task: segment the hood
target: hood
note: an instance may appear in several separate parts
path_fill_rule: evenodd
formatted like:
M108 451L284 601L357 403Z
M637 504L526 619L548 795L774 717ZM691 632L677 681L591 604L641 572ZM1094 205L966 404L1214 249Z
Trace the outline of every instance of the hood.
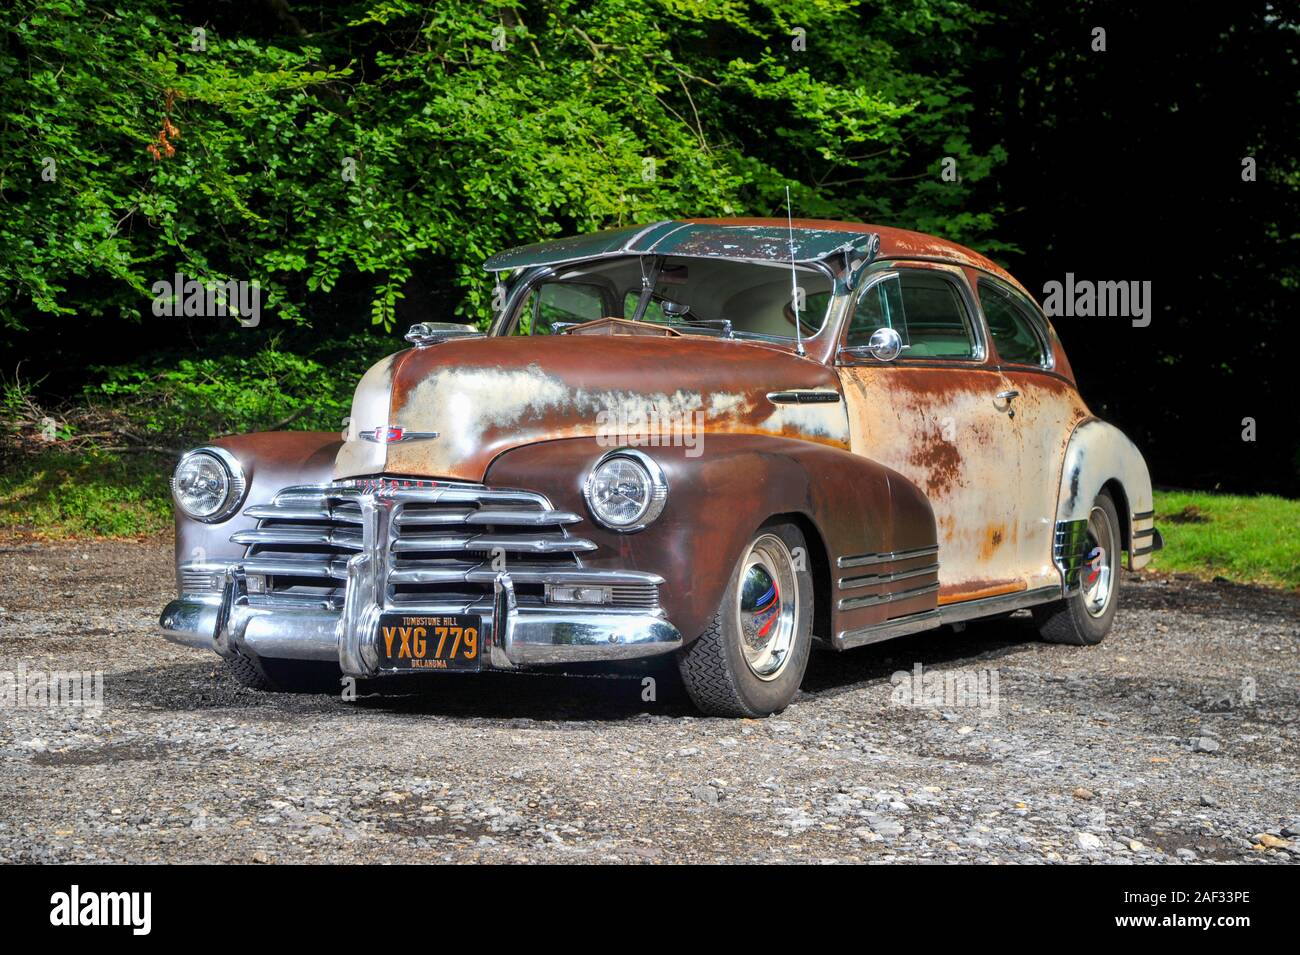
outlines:
M609 441L609 447L683 445L691 454L702 432L772 434L848 448L848 419L844 403L773 403L768 393L796 390L840 391L834 370L785 350L752 343L699 336L562 335L455 340L402 352L380 361L364 375L356 390L348 432L335 464L335 479L381 474L446 478L481 482L493 458L510 448L559 438L596 437Z

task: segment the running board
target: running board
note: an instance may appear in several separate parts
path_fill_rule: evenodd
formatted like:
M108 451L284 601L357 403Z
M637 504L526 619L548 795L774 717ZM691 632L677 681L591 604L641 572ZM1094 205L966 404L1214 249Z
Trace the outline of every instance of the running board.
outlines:
M840 632L831 642L836 650L845 650L949 624L1026 608L1062 599L1062 592L1060 586L1050 586L1033 590L955 603L856 629Z

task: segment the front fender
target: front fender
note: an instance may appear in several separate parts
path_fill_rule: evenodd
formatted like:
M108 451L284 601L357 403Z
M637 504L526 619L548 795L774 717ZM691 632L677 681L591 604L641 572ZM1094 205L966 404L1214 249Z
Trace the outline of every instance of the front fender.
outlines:
M575 532L597 543L598 550L581 556L586 567L648 571L664 577L660 601L687 643L704 631L719 605L741 551L761 524L778 515L792 516L803 526L812 554L811 566L823 596L818 636L933 607L935 596L843 611L836 600L838 577L863 572L839 569L840 559L934 546L936 540L933 514L924 496L896 472L848 451L796 439L759 435L706 434L698 448L641 447L663 467L670 491L662 515L645 530L627 534L606 529L591 517L581 490L586 476L600 457L611 449L596 438L561 439L513 449L498 455L487 471L488 486L525 488L546 494L555 506L583 515L587 519Z
M1120 518L1127 528L1126 540L1139 545L1154 538L1154 510L1152 484L1146 463L1138 447L1116 427L1096 418L1083 421L1074 429L1066 449L1058 498L1057 522L1086 521L1095 498L1105 485L1114 481L1122 489L1125 500L1116 502L1122 513ZM1129 546L1129 565L1131 569L1141 568L1151 561L1151 552L1134 554L1143 547Z
M178 578L180 564L198 561L228 561L243 558L245 545L232 543L229 537L237 531L254 528L258 521L244 515L245 509L254 504L267 503L281 488L296 484L326 483L331 480L335 458L342 443L338 432L261 432L220 438L210 444L226 449L241 462L248 484L245 499L232 517L216 523L204 523L192 520L176 511L176 559Z

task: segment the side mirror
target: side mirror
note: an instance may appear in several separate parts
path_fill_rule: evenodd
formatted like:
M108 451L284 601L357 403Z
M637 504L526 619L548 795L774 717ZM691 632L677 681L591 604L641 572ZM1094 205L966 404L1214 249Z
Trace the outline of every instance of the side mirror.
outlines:
M876 329L872 334L864 350L873 357L882 362L892 361L900 355L904 347L901 336L895 329L885 326Z
M691 312L691 306L686 303L681 303L661 298L660 303L663 313L672 317L681 319Z

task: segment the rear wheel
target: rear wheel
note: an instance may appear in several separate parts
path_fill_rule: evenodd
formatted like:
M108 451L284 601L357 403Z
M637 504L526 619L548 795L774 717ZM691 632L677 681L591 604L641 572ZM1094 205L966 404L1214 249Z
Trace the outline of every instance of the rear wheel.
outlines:
M679 669L689 696L698 708L711 715L759 717L781 711L791 702L802 680L810 651L814 585L806 561L796 561L794 554L804 554L805 542L799 529L787 523L763 527L748 544L734 570L720 607L706 631L678 655Z
M1111 629L1119 601L1121 533L1117 509L1108 492L1102 491L1095 500L1089 515L1087 527L1088 549L1081 575L1079 590L1065 600L1034 608L1033 612L1041 637L1048 642L1076 645L1097 645Z

